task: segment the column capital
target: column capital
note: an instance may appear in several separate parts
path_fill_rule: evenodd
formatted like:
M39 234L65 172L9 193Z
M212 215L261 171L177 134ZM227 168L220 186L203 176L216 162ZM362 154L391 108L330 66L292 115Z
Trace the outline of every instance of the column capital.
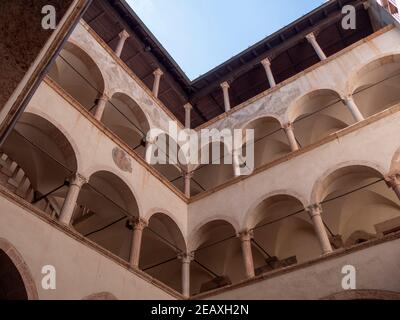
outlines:
M237 236L239 237L241 241L251 241L254 237L254 231L252 230L246 230L248 229L244 230L240 232L239 232Z
M307 34L305 38L310 42L315 41L316 41L316 37L315 32L310 32L312 33Z
M192 179L194 175L194 171L189 171L191 172L186 171L182 173L183 177L185 178Z
M386 178L387 183L393 188L398 187L400 186L400 172L397 172L392 174L387 177Z
M99 98L97 98L99 102L101 100L107 102L109 99L107 95L106 94L102 94Z
M271 65L271 59L268 57L266 58L262 60L261 59L261 64L265 67L270 67Z
M156 144L157 140L157 137L147 136L146 136L145 140L146 144Z
M130 35L125 29L123 30L119 33L119 37L122 39L126 39L130 37Z
M88 179L86 178L82 175L78 173L75 173L75 174L71 176L70 181L70 185L74 185L80 187L81 187L85 184L88 183Z
M148 221L145 220L145 219L137 217L129 217L127 223L127 224L130 229L142 231L148 226Z
M220 85L221 88L224 89L229 89L230 87L229 83L227 82L229 81L224 81L226 82L222 82Z
M154 70L153 75L156 76L160 76L161 77L164 73L163 72L160 68L156 68L158 69Z
M322 207L321 204L317 203L311 205L306 208L306 211L309 213L310 217L315 217L313 216L321 215L322 211Z
M180 252L182 253L178 253L177 258L182 261L182 263L188 264L195 259L195 255L194 252Z
M193 109L193 107L191 103L187 103L184 105L184 109L187 111L189 111Z
M284 123L282 126L283 129L286 130L293 130L293 123L291 122L286 122L288 123Z

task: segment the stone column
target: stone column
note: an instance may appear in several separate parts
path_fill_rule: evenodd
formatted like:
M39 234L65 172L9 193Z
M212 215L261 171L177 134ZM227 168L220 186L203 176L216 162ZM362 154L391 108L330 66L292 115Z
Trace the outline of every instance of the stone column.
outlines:
M130 219L130 222L133 228L132 242L131 246L130 257L130 265L134 268L138 268L139 264L141 247L143 231L148 225L147 221L144 220L136 217Z
M252 251L251 241L253 237L253 232L247 230L240 233L239 236L241 243L241 245L246 275L247 278L253 278L255 275L253 258Z
M292 123L288 123L283 126L283 127L287 136L290 146L292 151L296 151L299 150L299 146L297 142L294 134L293 125Z
M240 155L241 151L237 150L234 150L233 153L233 165L234 173L235 177L238 177L242 175L241 169L240 165L241 167Z
M60 222L66 225L70 225L72 220L74 211L79 194L80 191L83 185L87 183L87 181L84 177L77 173L70 181L69 189L62 208L59 219Z
M311 33L306 36L307 41L312 45L315 51L320 59L321 60L326 60L327 58L325 54L320 46L317 41L314 33Z
M315 204L308 207L307 210L310 216L317 236L322 250L322 254L325 255L330 253L333 251L331 246L330 241L325 228L322 218L321 213L322 215L322 206L319 204Z
M186 129L190 129L191 127L191 111L193 107L192 106L190 103L188 103L184 105L185 113L185 127Z
M163 74L162 70L158 68L153 72L154 78L153 89L152 91L154 95L156 98L158 97L160 84L161 78Z
M225 108L225 112L228 112L231 108L230 102L229 91L230 86L228 82L224 82L220 84L220 85L223 91L224 103Z
M106 95L103 95L98 99L95 111L95 118L99 121L101 121L108 99Z
M276 85L276 84L271 68L271 62L269 58L267 58L263 60L262 59L261 63L263 66L266 72L269 83L271 88L275 87Z
M184 191L187 198L188 196L188 199L191 195L191 180L194 174L194 172L185 172L183 173L184 183Z
M191 297L190 296L190 264L194 259L194 253L183 253L178 255L178 260L179 258L182 262L182 294L187 298Z
M343 102L347 107L351 113L356 122L363 121L364 119L364 117L357 106L353 98L354 97L349 96L345 98L344 97Z
M119 57L121 56L126 40L130 37L129 33L125 30L123 30L119 35L119 40L117 46L115 50L115 54Z
M388 180L388 183L392 189L393 189L400 201L400 172L399 172L390 176Z

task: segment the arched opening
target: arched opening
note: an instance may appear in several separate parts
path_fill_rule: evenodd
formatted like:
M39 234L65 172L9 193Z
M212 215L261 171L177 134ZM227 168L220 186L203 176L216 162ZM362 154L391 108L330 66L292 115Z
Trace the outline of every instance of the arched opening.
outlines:
M0 182L8 189L54 217L59 215L62 206L68 190L68 183L66 182L77 169L77 159L73 148L63 133L53 124L41 117L30 113L24 113L17 123L15 128L5 142L1 149L2 154L0 164L2 169L0 175L1 177Z
M16 267L6 253L2 250L0 250L0 300L28 300L28 296L21 276Z
M0 238L0 300L38 300L38 295L35 283L29 270L23 259L19 253L7 240Z
M177 255L186 251L186 244L183 236L177 224L167 215L163 213L156 213L150 218L148 227L143 230L143 237L139 267L144 271L179 292L182 286L181 277L182 264Z
M371 62L365 66L353 76L351 81L353 97L358 107L364 116L367 117L389 108L390 107L400 102L400 55L390 55Z
M345 128L354 122L351 114L343 102L339 94L333 90L325 89L315 91L311 92L300 98L292 105L289 111L289 121L293 123L295 136L300 147L310 145L320 140L329 135Z
M287 154L291 151L286 134L280 123L277 119L270 117L262 117L251 122L245 126L244 130L254 130L254 168L257 168L263 165L271 162ZM243 154L245 154L246 144L243 147Z
M330 236L335 238L334 247L349 247L395 231L400 230L400 202L396 195L387 185L381 173L370 167L362 165L353 165L341 168L328 175L325 179L318 184L314 192L315 198L321 201L323 211L322 216Z
M97 99L101 97L104 92L105 85L101 71L91 57L79 47L69 42L67 42L57 58L53 66L49 72L49 76L77 101L84 107L89 110L94 112L97 103Z
M107 103L104 113L101 120L104 124L106 126L125 142L134 150L143 157L145 156L145 144L144 140L150 128L150 126L144 113L138 104L132 99L126 95L121 93L115 93Z
M232 152L226 144L222 142L211 142L199 150L199 164L193 171L193 177L191 186L192 195L194 195L204 191L209 190L222 184L227 181L231 180L234 176L233 161Z
M311 220L302 203L297 199L288 195L275 195L264 200L253 210L249 213L247 226L254 232L254 237L252 243L254 264L256 276L260 274L299 263L305 262L318 257L321 253L320 245L314 231Z
M192 239L192 246L194 249L194 255L195 259L191 264L191 293L196 294L234 283L244 279L245 274L240 241L237 237L235 229L231 224L223 220L214 220L201 227L194 235Z
M129 260L132 241L132 232L128 226L128 218L133 217L139 217L139 209L135 198L129 187L118 177L112 173L104 171L100 171L91 176L89 182L82 187L77 201L77 205L74 212L72 225L81 234L118 256L127 261Z

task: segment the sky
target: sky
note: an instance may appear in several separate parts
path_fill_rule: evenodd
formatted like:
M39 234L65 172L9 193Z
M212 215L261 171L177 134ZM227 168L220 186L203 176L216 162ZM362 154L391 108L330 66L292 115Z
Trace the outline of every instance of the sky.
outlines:
M205 73L269 35L297 19L325 2L324 0L194 0L126 0L137 14L191 80Z

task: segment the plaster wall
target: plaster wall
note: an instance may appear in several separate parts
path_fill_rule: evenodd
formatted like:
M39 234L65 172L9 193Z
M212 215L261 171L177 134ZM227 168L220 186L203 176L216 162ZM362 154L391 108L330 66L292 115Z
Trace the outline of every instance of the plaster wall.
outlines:
M42 300L73 299L79 300L96 293L107 292L113 295L118 299L127 299L131 300L140 299L173 299L177 297L152 284L149 277L145 278L134 273L121 263L114 261L99 251L75 239L44 219L36 215L26 208L19 205L7 198L2 194L0 198L1 213L0 218L0 238L5 239L13 245L22 257L32 276L38 292L38 298ZM43 277L42 268L46 265L53 265L56 270L56 290L44 290L41 284Z

